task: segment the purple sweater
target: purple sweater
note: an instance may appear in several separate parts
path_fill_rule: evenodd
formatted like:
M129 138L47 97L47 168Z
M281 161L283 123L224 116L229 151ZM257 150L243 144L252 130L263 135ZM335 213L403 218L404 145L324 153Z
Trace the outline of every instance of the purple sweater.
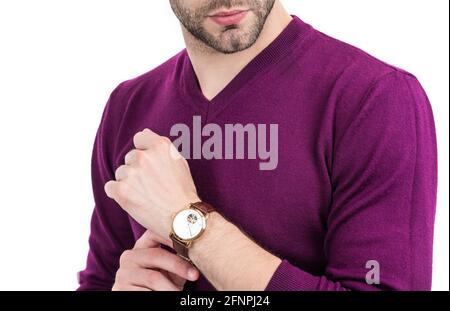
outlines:
M221 214L248 234L257 244L283 259L265 290L429 290L431 286L433 232L437 184L437 145L432 109L425 93L415 76L403 70L383 62L354 47L323 34L295 16L285 30L255 58L210 102L203 96L188 56L184 50L157 68L134 79L121 83L112 93L107 103L96 135L92 158L92 182L95 205L91 222L90 248L85 269L79 273L80 290L107 290L112 287L122 251L130 248L145 230L104 194L104 183L114 178L114 170L124 163L124 155L133 148L132 136L147 127L162 135L176 139L170 132L174 124L192 125L194 116L201 117L202 126L213 123L223 127L227 124L278 124L278 156L275 169L260 170L261 159L190 158L188 162L200 197L215 206ZM185 290L215 290L203 275L198 281L186 283ZM374 275L373 259L379 264L380 284L367 284L366 275Z

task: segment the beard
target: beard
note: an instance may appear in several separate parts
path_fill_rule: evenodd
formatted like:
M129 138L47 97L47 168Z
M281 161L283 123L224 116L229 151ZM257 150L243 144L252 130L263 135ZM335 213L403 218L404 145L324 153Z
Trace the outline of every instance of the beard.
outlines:
M188 7L185 0L170 0L171 7L182 25L192 36L205 45L221 53L230 54L245 50L253 45L259 37L262 31L268 17L272 10L276 0L225 0L203 1L204 3L195 8ZM246 22L234 25L223 26L218 29L207 29L205 23L209 15L215 11L222 8L232 8L234 7L244 7L249 10L246 18Z

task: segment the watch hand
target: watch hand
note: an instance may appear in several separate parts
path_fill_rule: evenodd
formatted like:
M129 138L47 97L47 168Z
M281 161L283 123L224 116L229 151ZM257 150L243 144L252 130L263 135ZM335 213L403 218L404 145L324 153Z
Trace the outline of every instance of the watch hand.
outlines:
M190 225L188 222L188 227L190 234L191 238L192 236L192 234Z

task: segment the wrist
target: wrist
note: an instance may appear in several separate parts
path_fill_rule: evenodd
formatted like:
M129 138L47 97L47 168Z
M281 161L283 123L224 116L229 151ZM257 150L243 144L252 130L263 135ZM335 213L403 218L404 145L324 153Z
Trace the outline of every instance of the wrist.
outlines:
M221 214L216 211L209 213L206 228L202 235L198 239L194 241L193 245L189 248L189 256L192 261L196 266L201 259L201 255L207 252L211 245L214 245L220 242L224 235L231 230L233 230L233 225L224 218Z

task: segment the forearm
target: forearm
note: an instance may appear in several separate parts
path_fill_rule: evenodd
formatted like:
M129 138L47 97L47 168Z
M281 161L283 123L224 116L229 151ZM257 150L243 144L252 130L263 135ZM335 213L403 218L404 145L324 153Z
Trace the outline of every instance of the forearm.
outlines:
M207 231L198 239L190 249L189 254L191 259L203 274L217 290L264 290L281 261L282 260L268 252L258 245L242 232L239 228L228 221L218 213L214 212L209 215Z

